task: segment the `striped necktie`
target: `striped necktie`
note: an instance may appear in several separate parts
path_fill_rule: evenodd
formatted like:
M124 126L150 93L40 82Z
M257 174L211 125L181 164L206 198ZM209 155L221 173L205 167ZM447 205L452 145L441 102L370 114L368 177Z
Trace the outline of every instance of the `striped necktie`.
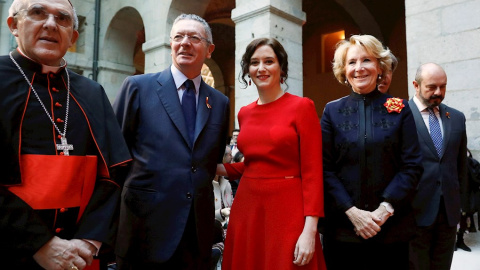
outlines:
M443 139L438 118L437 118L433 109L432 108L428 108L429 114L429 119L430 135L437 151L438 156L440 157L442 150Z

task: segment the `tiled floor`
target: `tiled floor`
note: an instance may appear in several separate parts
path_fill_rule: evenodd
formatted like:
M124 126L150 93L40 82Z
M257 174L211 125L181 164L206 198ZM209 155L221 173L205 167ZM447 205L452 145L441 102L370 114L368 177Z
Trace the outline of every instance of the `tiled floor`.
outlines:
M451 270L480 270L480 231L473 233L469 233L464 235L465 244L473 250L469 252L459 249L454 253L454 255ZM475 222L477 219L475 216Z

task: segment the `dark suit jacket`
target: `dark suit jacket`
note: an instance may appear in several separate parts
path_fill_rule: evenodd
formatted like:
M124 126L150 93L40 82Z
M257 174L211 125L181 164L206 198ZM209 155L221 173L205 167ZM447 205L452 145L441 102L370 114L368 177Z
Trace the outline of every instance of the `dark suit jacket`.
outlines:
M441 195L443 194L449 225L454 227L459 222L461 213L461 201L460 192L465 186L467 178L467 142L465 121L465 117L463 113L440 103L439 109L443 127L443 142L442 153L439 158L427 128L420 112L412 98L409 103L412 110L417 128L418 137L422 150L424 171L417 189L413 204L417 226L429 226L434 223L439 210Z
M382 201L390 202L395 210L394 215L387 220L379 234L370 240L387 243L403 241L407 241L413 233L415 228L414 219L411 207L411 202L422 171L421 162L421 152L416 135L415 124L409 107L406 100L401 102L406 106L399 112L388 112L384 104L391 96L375 90L369 94L361 95L353 92L348 96L328 103L321 119L325 192L325 220L320 229L324 230L325 236L346 242L365 242L355 234L353 225L344 212L353 206L363 210L372 211L378 208Z
M164 262L170 258L176 249L184 231L191 207L194 207L198 239L202 256L210 256L214 224L214 202L212 181L216 170L216 164L221 162L224 153L229 113L229 102L227 97L202 81L199 91L194 145L190 145L188 133L177 91L170 68L161 72L129 77L125 80L114 104L114 108L133 159L132 167L126 180L122 194L120 225L116 249L117 255L131 259L160 263ZM211 108L207 108L207 96L209 104Z

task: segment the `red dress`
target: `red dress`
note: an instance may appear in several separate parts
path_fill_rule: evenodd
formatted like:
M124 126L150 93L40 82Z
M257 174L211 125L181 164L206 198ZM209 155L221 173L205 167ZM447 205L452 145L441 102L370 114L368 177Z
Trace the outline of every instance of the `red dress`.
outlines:
M303 229L306 216L324 216L323 205L323 182L321 136L320 124L313 101L286 93L282 97L271 103L259 105L255 102L242 108L238 115L241 132L238 137L238 147L245 157L245 163L225 164L230 179L241 179L231 211L223 257L222 270L287 269L325 269L320 240L317 234L315 255L308 265L300 267L293 264L295 245Z

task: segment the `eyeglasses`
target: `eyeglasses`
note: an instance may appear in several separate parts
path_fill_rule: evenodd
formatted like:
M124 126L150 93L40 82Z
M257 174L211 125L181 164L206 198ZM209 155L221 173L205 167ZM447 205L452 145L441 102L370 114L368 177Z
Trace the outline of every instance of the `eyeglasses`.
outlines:
M68 14L60 11L57 15L47 12L44 7L40 6L34 6L28 9L22 9L17 12L12 16L16 16L20 12L26 11L26 17L33 21L38 22L42 22L47 21L51 14L53 16L56 23L57 24L65 28L72 27L73 25L72 21L72 17Z
M210 43L206 38L199 36L195 35L189 36L191 35L186 35L178 34L171 38L174 42L179 43L181 43L185 38L186 37L189 42L193 44L197 44L204 40L208 43Z

